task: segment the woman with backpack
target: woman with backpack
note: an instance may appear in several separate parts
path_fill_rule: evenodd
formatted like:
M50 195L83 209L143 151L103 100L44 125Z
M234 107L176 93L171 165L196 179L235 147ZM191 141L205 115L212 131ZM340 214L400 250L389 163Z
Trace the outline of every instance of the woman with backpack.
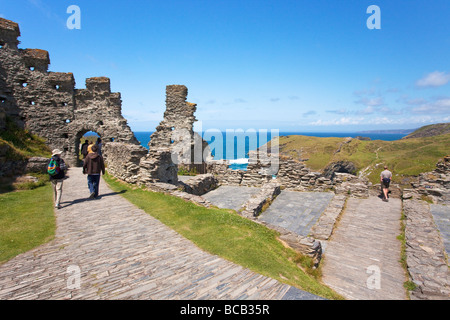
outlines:
M61 207L60 202L61 204L62 189L63 185L63 181L65 177L65 172L67 168L65 162L61 157L62 151L58 149L54 149L52 153L52 157L49 162L47 171L49 175L53 190L55 208L60 209Z

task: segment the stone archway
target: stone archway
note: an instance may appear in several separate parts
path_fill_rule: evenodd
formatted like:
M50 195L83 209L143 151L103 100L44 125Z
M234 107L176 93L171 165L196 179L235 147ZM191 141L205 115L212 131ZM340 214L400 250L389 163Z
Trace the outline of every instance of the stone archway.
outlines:
M92 130L84 129L80 131L75 135L74 153L75 153L77 158L75 159L77 160L76 165L78 166L82 166L82 161L80 158L81 147L84 142L85 142L83 138L86 134L87 133L92 132L94 133L103 140L102 134L101 134L95 130Z

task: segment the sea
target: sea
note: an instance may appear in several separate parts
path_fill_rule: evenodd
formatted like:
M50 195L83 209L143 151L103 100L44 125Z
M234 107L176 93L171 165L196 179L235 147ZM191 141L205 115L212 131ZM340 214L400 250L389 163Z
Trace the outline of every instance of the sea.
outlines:
M230 169L237 170L246 170L248 163L248 152L255 150L269 141L277 135L282 136L299 135L319 137L350 137L354 138L360 136L367 137L373 140L393 141L401 139L408 134L390 133L369 133L347 132L281 132L268 130L266 131L233 131L231 134L224 131L220 132L217 131L212 133L207 131L202 133L202 138L209 143L213 157L217 160L225 159L230 161ZM153 132L134 132L135 136L142 146L147 148L150 141L150 137Z

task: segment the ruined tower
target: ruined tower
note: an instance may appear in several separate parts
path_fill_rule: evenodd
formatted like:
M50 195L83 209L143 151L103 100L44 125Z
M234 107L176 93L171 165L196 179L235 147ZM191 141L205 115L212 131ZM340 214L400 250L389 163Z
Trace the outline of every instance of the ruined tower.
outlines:
M73 166L78 165L78 158L80 139L86 132L91 131L97 132L105 142L113 141L139 144L121 112L121 98L120 93L112 93L110 89L110 80L105 77L90 78L86 80L86 89L75 89L75 76L71 73L49 72L50 57L47 51L39 49L18 49L20 30L17 23L0 18L0 130L5 127L5 118L8 117L18 125L47 140L48 146L52 149L58 148L65 152L64 156L67 162Z
M187 87L183 85L170 85L166 87L166 109L163 121L157 126L156 130L152 135L149 144L149 149L162 148L169 148L172 153L172 159L180 167L184 167L189 170L194 166L204 164L207 159L211 158L208 144L202 139L200 135L193 130L194 122L197 121L194 114L196 110L197 105L186 101L188 93Z

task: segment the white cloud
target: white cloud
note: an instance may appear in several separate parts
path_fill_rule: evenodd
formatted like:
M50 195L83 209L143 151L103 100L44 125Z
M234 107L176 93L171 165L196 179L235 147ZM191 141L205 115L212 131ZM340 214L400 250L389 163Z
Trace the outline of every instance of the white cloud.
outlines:
M442 98L435 101L424 103L413 108L411 111L416 114L450 114L450 98Z
M365 115L372 114L376 111L373 106L368 105L365 109L357 111L356 113L358 114Z
M307 117L311 115L316 115L317 113L317 112L313 110L309 110L311 111L308 111L302 114L303 117Z
M416 86L424 88L429 87L437 87L442 86L446 84L450 81L450 74L443 72L435 71L428 74L424 77L423 78L416 81Z
M377 97L375 98L362 98L356 101L355 102L355 103L364 105L368 107L374 107L384 105L384 101L383 97Z
M349 113L349 111L347 109L343 108L339 109L331 110L326 110L327 113L331 113L343 115Z
M340 125L357 125L362 123L366 119L363 117L359 117L355 118L349 117L342 117L338 119L336 119L323 121L322 119L312 122L309 123L309 125L316 126L321 126Z
M380 125L384 125L407 126L416 125L418 126L442 122L446 122L450 120L450 115L445 117L440 116L424 115L413 115L408 117L401 116L401 117L386 116L369 118L365 117L345 117L328 120L324 120L320 119L316 121L308 123L308 125L321 127L334 126L363 125L368 126Z

